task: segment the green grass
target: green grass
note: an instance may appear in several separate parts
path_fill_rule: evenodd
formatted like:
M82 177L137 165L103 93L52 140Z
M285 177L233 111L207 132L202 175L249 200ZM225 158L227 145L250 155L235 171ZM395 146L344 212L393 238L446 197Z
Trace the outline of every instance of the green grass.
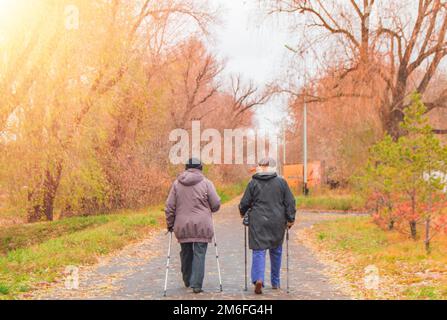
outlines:
M130 242L144 237L149 230L160 225L162 214L160 210L155 210L150 213L146 212L126 213L112 215L81 218L71 218L60 221L46 223L46 228L39 226L32 226L28 227L44 236L33 238L40 240L33 245L12 250L0 256L0 299L7 299L16 298L19 293L28 291L41 282L51 282L58 278L67 265L83 265L95 263L98 256L108 254L123 247ZM54 233L46 231L54 225L58 231ZM33 234L30 230L25 228L25 234ZM66 233L61 235L62 229ZM21 240L23 235L18 236Z
M298 196L296 199L298 208L301 209L315 210L344 211L350 211L361 210L364 205L362 200L360 197L353 195L348 195L329 194L327 195L311 195L307 197L303 196Z
M243 194L248 183L247 181L243 181L238 183L224 186L217 187L217 191L221 199L222 204L223 204L229 201L242 194Z
M10 251L31 246L32 245L41 243L49 239L58 237L62 235L76 232L88 228L96 227L107 223L114 219L113 215L97 215L99 216L80 217L65 219L49 223L45 222L30 224L17 225L6 227L0 227L0 255L5 254Z
M387 292L395 294L402 299L447 299L447 278L444 276L447 272L447 235L437 237L432 244L432 252L429 257L425 252L423 241L413 241L406 236L396 231L384 231L371 221L371 217L346 217L316 224L310 231L312 237L320 249L329 253L332 258L343 265L346 279L353 283L357 283L359 288L363 285L361 281L366 266L373 265L377 266L381 276L387 279L392 279L390 283L399 284L398 289L390 287L378 292L366 292L368 298L387 298ZM428 272L434 276L423 276Z
M352 217L350 218L344 218L322 223L316 226L318 240L330 244L331 248L337 250L348 250L351 252L360 254L367 253L374 253L386 246L388 240L385 232L378 228L370 228L370 217Z
M0 295L8 295L9 293L9 287L8 287L5 285L0 283Z
M410 299L417 300L438 300L443 298L442 294L439 291L436 287L428 286L421 286L423 287L415 288L410 288L404 291L405 295ZM445 300L445 295L444 298Z

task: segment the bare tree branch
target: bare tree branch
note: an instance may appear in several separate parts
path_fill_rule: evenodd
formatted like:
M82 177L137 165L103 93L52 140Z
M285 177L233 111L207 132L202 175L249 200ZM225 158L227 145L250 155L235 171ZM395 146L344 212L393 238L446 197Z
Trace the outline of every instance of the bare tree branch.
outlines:
M244 85L240 75L237 76L231 78L232 90L233 101L234 101L232 108L233 112L233 121L235 121L243 114L249 110L255 107L266 104L270 100L272 93L267 91L261 94L259 88L254 85L253 81L251 81L247 84Z

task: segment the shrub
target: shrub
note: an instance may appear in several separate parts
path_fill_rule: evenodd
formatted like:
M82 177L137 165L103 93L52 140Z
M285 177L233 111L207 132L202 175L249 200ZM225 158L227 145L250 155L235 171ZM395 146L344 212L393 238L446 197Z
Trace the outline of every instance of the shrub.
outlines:
M430 241L433 237L432 230L432 223L441 231L445 210L445 186L444 175L436 173L446 172L447 164L447 148L442 145L440 140L434 133L425 115L427 110L418 94L413 94L412 103L405 111L404 120L401 125L407 134L394 141L389 135L371 148L368 162L361 174L355 177L365 198L369 199L369 206L374 212L373 217L378 224L389 229L393 228L397 224L400 230L407 230L413 239L417 240L417 224L423 220L425 224L425 235L424 239L427 251L430 252Z

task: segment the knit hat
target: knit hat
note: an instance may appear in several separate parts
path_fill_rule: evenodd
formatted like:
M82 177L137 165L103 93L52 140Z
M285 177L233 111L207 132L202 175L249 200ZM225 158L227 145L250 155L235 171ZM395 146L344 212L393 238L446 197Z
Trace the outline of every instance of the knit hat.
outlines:
M186 164L186 170L191 169L195 169L202 170L203 168L202 164L200 160L196 158L190 158Z

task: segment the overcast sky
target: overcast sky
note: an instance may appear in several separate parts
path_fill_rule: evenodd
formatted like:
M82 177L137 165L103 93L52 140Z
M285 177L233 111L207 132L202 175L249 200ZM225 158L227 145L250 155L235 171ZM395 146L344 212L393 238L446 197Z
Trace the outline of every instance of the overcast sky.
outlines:
M291 55L285 47L291 39L285 24L277 19L268 18L265 13L259 7L256 0L213 0L216 4L221 6L222 10L220 14L222 23L212 30L214 40L213 49L220 59L226 59L226 68L224 77L234 74L241 74L246 80L252 79L261 87L273 80L280 78L286 66L285 59ZM276 99L258 111L259 126L266 128L272 126L266 118L277 122L285 113L279 112L287 101Z

